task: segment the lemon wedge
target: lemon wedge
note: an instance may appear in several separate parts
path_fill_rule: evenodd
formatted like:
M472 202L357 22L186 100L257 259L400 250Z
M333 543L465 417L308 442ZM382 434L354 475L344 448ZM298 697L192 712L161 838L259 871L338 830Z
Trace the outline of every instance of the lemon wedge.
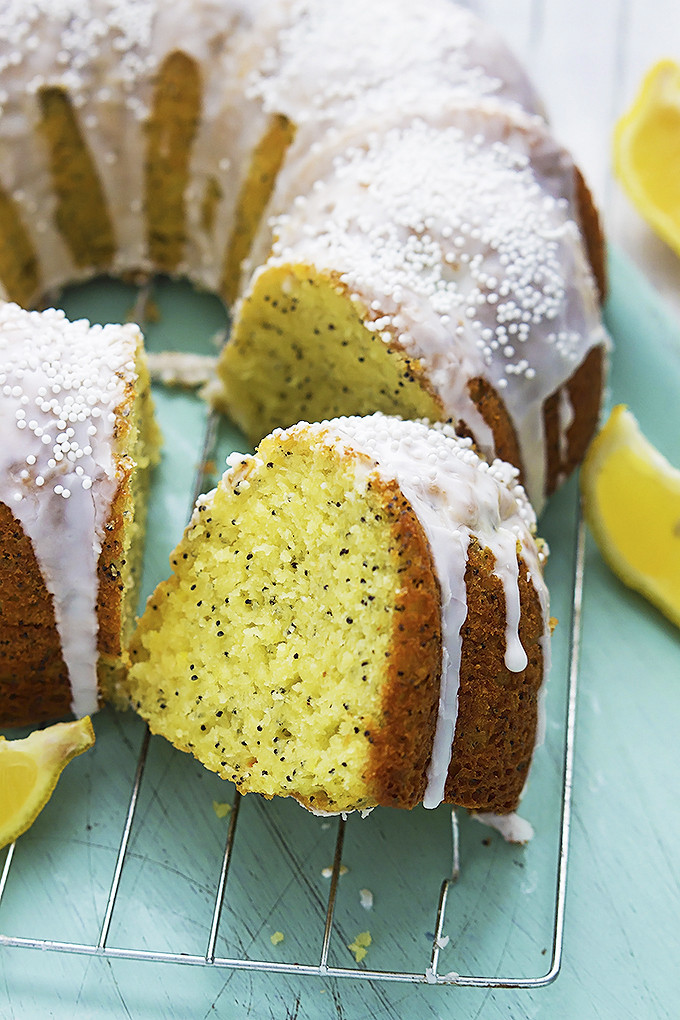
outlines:
M673 467L643 435L633 414L622 404L613 409L607 422L591 444L581 469L581 487L585 517L604 558L624 583L643 594L676 624L680 626L680 471Z
M644 80L639 93L630 109L616 125L614 136L614 152L615 170L630 197L648 223L676 252L680 255L680 66L671 60L663 60L650 69Z
M72 722L54 724L47 728L35 731L24 739L10 740L0 737L0 848L12 842L30 827L49 799L64 768L72 759L92 746L95 738L90 718L86 717Z

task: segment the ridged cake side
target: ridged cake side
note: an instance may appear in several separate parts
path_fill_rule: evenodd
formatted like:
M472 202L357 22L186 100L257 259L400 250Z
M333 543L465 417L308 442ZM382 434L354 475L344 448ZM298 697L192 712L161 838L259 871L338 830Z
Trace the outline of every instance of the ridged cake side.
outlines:
M383 128L404 115L430 117L463 96L496 96L508 105L536 112L541 107L527 76L494 31L446 0L431 0L426 19L406 0L348 0L340 6L331 0L179 0L169 5L156 0L37 0L5 0L0 37L0 233L0 296L32 304L46 291L104 269L119 273L154 270L178 272L231 301L236 291L241 262L265 210L279 170L289 167L294 178L299 161L331 132L360 124Z

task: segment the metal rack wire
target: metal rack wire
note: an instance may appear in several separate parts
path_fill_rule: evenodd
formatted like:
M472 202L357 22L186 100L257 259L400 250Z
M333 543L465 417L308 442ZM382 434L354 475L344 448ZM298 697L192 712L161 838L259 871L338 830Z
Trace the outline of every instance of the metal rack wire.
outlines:
M338 966L328 962L334 930L339 878L343 863L346 819L338 818L332 871L318 958L311 962L286 962L268 959L218 955L217 948L220 923L227 894L230 869L238 839L241 796L235 793L219 871L214 884L214 899L205 952L199 954L112 945L111 929L121 891L121 883L130 852L130 844L151 741L147 729L143 737L130 792L108 895L100 921L98 937L90 943L0 934L0 947L34 949L58 953L204 967L351 979L492 988L534 989L550 984L558 975L562 961L571 814L584 566L585 530L580 514L576 533L564 731L558 849L554 878L552 916L552 945L545 972L536 976L440 972L444 924L448 902L453 899L460 870L459 830L455 810L451 814L451 869L441 883L438 902L433 905L433 935L428 958L411 970L387 970ZM2 903L13 876L16 844L8 849L0 879L0 928L2 924ZM216 421L209 415L201 463L208 463L215 440ZM202 491L204 476L200 470L194 493ZM145 289L138 297L138 311L149 296Z

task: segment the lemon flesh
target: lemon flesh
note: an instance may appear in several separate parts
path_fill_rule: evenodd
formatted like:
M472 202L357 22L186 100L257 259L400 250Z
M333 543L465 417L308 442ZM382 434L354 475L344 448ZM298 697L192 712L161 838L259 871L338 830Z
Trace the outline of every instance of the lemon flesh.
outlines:
M86 717L72 722L59 723L32 733L24 739L8 741L0 737L0 848L12 842L28 829L49 799L64 768L72 759L94 745L95 737L90 718Z
M680 255L680 66L669 59L656 64L647 74L637 97L630 109L618 122L614 135L614 150L615 170L631 199L652 228Z
M581 469L581 486L585 517L604 558L624 583L643 594L676 624L680 627L680 471L673 467L642 434L634 415L623 405L617 405L601 431L591 444Z

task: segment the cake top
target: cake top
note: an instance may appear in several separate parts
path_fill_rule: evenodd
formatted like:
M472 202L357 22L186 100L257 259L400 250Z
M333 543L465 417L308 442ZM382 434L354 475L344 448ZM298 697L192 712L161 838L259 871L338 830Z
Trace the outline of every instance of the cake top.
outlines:
M153 20L158 7L157 0L92 0L88 4L72 0L34 0L29 5L22 0L6 0L0 13L0 74L20 65L39 67L39 54L55 50L56 62L43 62L43 74L33 79L30 91L36 91L41 85L58 81L65 87L79 87L83 70L89 61L95 61L113 45L117 56L121 81L134 82L145 67L140 52L149 47L152 36ZM49 24L62 26L58 34L44 32L45 18Z
M136 379L135 358L142 337L136 326L91 325L85 320L69 322L62 310L26 311L15 304L0 302L0 450L0 498L11 510L30 539L47 587L53 598L56 622L72 687L74 712L84 715L96 708L97 619L95 610L98 586L97 567L103 532L117 484L116 473L117 410Z
M62 310L27 311L12 303L0 302L0 383L4 397L0 409L4 443L12 448L15 463L0 484L12 486L4 493L11 508L30 498L35 488L45 487L68 500L72 488L90 489L102 471L111 472L110 446L116 407L121 403L126 385L135 382L135 355L140 334L137 326L91 325L86 319L70 322Z
M99 82L101 100L114 97L110 92L111 82L98 81L102 66L115 67L116 85L132 93L141 79L148 80L171 49L180 45L188 52L206 55L218 39L224 44L225 31L241 21L248 23L267 6L262 0L206 0L179 0L171 5L164 5L158 0L30 0L4 0L0 12L0 76L22 65L36 73L28 82L28 92L35 92L44 84L58 84L73 90L76 106L93 97L78 95L83 82L90 78ZM285 10L287 0L276 5Z
M341 5L333 0L298 0L293 5L291 18L261 67L250 77L249 94L261 98L268 112L282 112L299 123L333 122L345 125L352 120L393 116L414 104L420 112L437 110L456 97L498 95L531 111L540 107L525 73L495 32L466 10L444 0L428 3L427 16L409 0L345 0Z
M358 448L375 462L375 467L382 476L397 479L403 491L418 492L420 501L427 499L436 510L450 520L455 527L466 527L483 537L506 525L512 528L520 539L533 533L536 523L535 513L518 478L518 469L502 460L487 461L476 452L471 439L458 436L450 424L406 420L377 412L371 415L339 417L319 424L320 432L336 433L349 446Z

